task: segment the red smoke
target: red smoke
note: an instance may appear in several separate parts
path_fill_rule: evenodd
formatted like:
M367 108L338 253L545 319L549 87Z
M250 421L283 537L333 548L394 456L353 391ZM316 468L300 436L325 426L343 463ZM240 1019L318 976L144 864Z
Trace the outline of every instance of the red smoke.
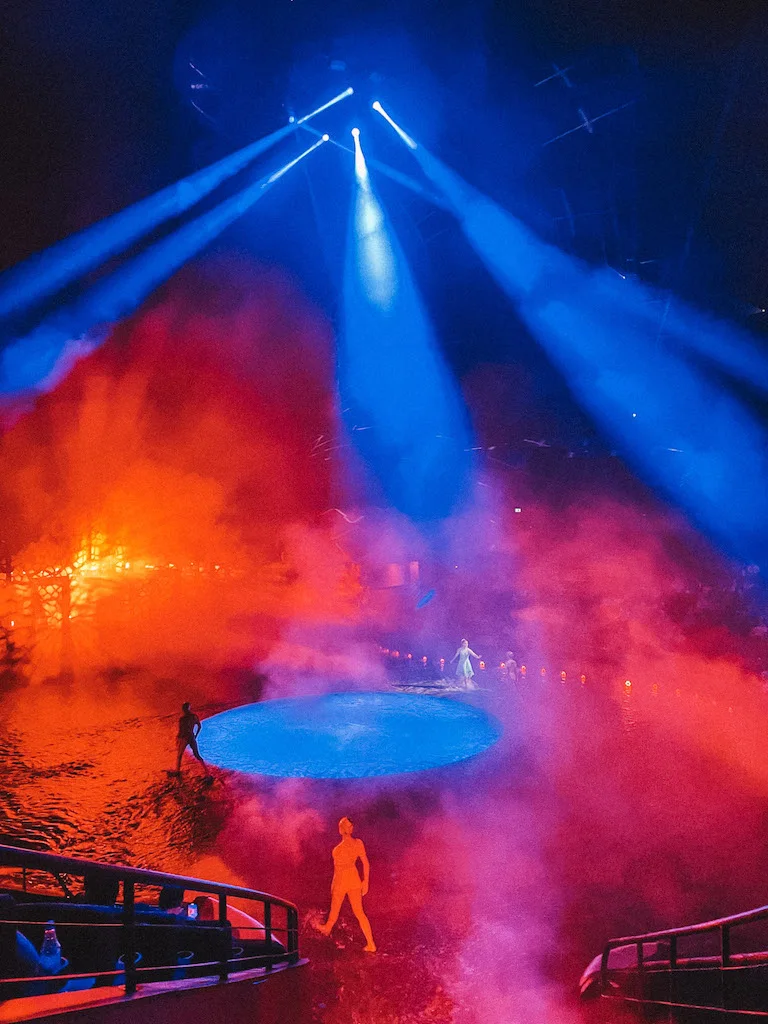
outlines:
M348 813L365 843L373 870L366 905L382 955L360 963L354 922L340 923L341 947L302 933L311 964L316 1019L327 1024L431 1022L502 1024L570 1020L577 975L609 935L679 924L764 903L764 803L768 787L762 695L757 674L764 640L751 635L743 602L723 585L737 569L711 551L680 518L648 501L643 506L603 491L549 494L524 476L483 475L473 508L428 541L390 511L346 508L332 481L333 458L318 440L336 436L332 331L287 279L229 260L179 277L153 308L120 329L1 440L2 541L15 573L1 592L0 621L13 626L37 677L72 668L71 683L31 687L3 697L3 717L21 752L8 770L27 814L45 823L46 806L61 807L62 748L73 764L65 786L75 836L53 823L51 839L72 849L156 866L224 874L297 901L308 921L327 908L336 820ZM450 657L463 634L489 661L511 648L528 673L516 688L487 671L478 697L506 726L502 743L475 761L422 775L334 783L227 778L202 800L190 789L165 788L163 768L171 765L175 704L187 696L206 713L259 696L250 667L265 672L267 696L344 685L385 686L375 642L390 633L435 657ZM382 566L419 563L419 582L385 589ZM418 598L430 587L435 597L418 610Z

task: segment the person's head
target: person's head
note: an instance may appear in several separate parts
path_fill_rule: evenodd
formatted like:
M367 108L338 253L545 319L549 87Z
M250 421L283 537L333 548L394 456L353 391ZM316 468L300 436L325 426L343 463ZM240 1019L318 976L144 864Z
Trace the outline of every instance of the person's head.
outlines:
M338 826L339 833L343 836L351 835L353 831L353 823L345 816L340 819Z
M468 645L468 640L466 639L462 639L461 642L461 646L462 648L466 648L470 645Z
M182 906L184 902L184 889L177 886L170 885L162 887L158 900L158 905L160 909L168 911Z
M190 702L184 702L182 705L182 710L185 714L186 713L190 712L191 708Z
M83 898L86 903L93 905L111 906L117 902L119 893L119 880L111 877L106 878L98 874L86 873L84 877L84 887Z

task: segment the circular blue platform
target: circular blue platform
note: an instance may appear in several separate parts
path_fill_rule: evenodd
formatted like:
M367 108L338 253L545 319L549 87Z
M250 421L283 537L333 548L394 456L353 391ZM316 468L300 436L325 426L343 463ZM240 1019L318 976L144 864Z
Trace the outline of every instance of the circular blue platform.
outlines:
M201 739L201 751L206 760L225 769L279 777L356 778L421 771L461 761L485 750L501 737L502 728L499 722L479 709L449 698L376 692L346 693L252 703L215 715L205 721Z

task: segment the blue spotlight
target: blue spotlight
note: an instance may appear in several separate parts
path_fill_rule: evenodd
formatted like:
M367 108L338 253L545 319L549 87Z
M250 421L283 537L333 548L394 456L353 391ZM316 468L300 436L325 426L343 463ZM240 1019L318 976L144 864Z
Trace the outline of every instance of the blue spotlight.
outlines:
M415 179L398 171L376 160L367 160L367 166L394 181L413 192L421 196L436 206L449 212L453 212L453 208L443 197L428 189ZM355 151L333 139L333 145L353 155ZM304 130L318 138L322 137L318 131L310 127L303 126Z
M148 248L87 291L80 300L44 321L35 331L7 346L0 355L0 397L49 390L73 364L77 356L91 350L104 340L108 332L101 332L98 336L91 333L96 327L114 322L133 312L154 289L257 202L271 186L293 167L323 144L319 139L301 154L273 173L261 179ZM74 339L85 339L73 344Z
M351 130L351 134L355 139L359 138L360 133L360 129L356 127Z
M383 489L387 502L417 522L434 522L451 514L465 499L470 481L470 435L463 405L439 353L431 324L405 260L371 183L358 133L354 136L356 188L351 212L344 283L344 327L339 354L339 383L343 403L353 424L365 423L369 430L348 430L349 445L358 452L371 476L365 482L371 499Z
M426 176L447 196L469 240L502 289L514 300L524 322L559 368L583 406L617 440L627 458L649 482L673 498L728 551L756 563L768 561L768 494L764 488L766 432L743 400L735 394L727 379L713 380L711 362L768 386L764 359L736 327L710 319L680 302L662 326L649 300L658 297L651 288L618 278L610 270L593 268L543 242L512 215L479 192L421 146L414 153ZM704 372L691 350L705 353L711 366ZM659 343L660 325L664 328L663 344Z
M398 125L384 109L379 101L375 101L371 107L384 118L391 126L410 149L416 150L417 146L416 142Z
M328 142L330 140L330 136L326 133L321 136L321 140L324 142Z
M354 91L352 87L350 87L313 111L298 120L297 124L301 125L313 118L318 114L328 109L332 106L341 101L347 97L352 95Z
M102 264L112 256L125 250L157 226L191 208L221 184L271 148L294 130L292 126L286 126L195 173L29 258L0 277L0 317L20 312Z
M297 121L292 114L288 125L113 215L29 258L0 277L0 318L19 313L97 267L116 254L124 251L159 225L185 212L292 132L321 112L352 93L351 88Z

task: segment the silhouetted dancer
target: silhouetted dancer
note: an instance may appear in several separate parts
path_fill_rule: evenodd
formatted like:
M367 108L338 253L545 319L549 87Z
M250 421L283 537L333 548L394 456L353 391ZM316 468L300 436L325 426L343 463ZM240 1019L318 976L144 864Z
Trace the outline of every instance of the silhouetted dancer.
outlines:
M184 702L182 706L182 714L179 720L177 740L177 761L176 770L169 774L180 777L182 757L187 747L191 749L194 756L202 765L206 772L205 781L213 781L198 748L197 739L202 727L200 719L192 710L189 702Z
M317 927L321 933L328 936L336 923L344 898L348 897L351 906L366 940L365 952L376 952L376 946L373 939L370 923L363 909L362 897L367 895L369 884L369 863L363 842L352 837L353 824L346 816L339 821L338 829L342 840L332 851L334 870L331 888L331 905L326 924ZM356 865L359 858L363 867L363 877L362 882Z
M451 661L458 659L456 673L457 679L463 681L465 689L476 689L476 685L473 680L474 672L470 659L472 657L480 661L480 657L470 648L467 639L462 639L461 644Z

